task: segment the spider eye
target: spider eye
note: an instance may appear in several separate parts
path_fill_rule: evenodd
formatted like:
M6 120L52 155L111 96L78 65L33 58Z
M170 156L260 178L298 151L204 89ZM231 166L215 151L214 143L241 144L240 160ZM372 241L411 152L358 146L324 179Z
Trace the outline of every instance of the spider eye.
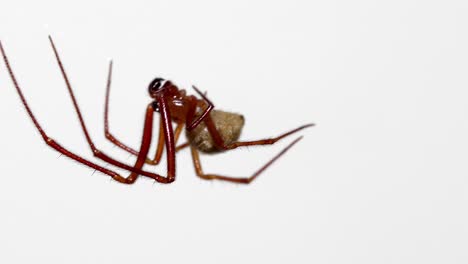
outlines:
M162 86L162 84L165 80L162 78L156 78L149 84L148 89L149 93L151 94L158 91Z

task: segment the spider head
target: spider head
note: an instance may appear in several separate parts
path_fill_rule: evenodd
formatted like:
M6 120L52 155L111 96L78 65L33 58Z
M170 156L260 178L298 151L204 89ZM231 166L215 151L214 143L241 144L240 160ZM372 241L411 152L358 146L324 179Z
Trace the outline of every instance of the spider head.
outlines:
M166 82L166 80L158 77L159 78L156 78L149 84L148 89L149 95L153 98L155 98L157 93L159 93L161 89L165 86Z
M179 90L177 86L173 84L170 80L166 80L158 77L151 81L148 87L148 92L151 98L155 99L153 103L153 107L155 111L159 112L158 98L164 97L170 105L174 105L179 106L183 104L184 102L185 90Z

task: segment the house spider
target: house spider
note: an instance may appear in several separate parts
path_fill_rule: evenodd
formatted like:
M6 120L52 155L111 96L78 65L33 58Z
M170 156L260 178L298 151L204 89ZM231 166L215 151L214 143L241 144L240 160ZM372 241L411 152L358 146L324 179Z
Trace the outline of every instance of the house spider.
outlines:
M120 183L131 184L135 182L139 175L151 178L160 183L172 183L176 176L176 160L175 155L177 151L190 146L193 162L197 175L203 179L210 180L214 179L232 182L248 184L300 140L302 136L294 140L250 177L237 178L214 174L208 174L203 172L198 152L215 153L230 150L243 146L270 145L281 139L308 127L314 124L306 124L274 138L251 141L238 141L244 122L243 115L216 110L210 100L194 86L192 87L202 99L187 94L185 90L179 88L170 81L159 78L154 79L147 88L152 101L147 105L141 144L138 151L129 147L114 137L109 130L108 114L109 110L108 106L112 72L112 60L109 66L105 103L105 135L108 140L122 149L137 157L136 161L133 166L128 165L113 158L97 148L90 136L74 94L69 80L52 38L48 37L67 88L87 142L94 156L117 167L129 171L129 175L125 177L112 170L107 169L68 150L46 134L31 110L16 79L4 49L0 41L0 50L12 81L29 116L40 134L47 145L64 155L113 178ZM153 159L147 157L152 139L153 121L153 112L158 112L161 116L157 148ZM143 170L145 164L155 165L160 162L164 146L167 153L167 175L165 176ZM189 142L175 147L177 142L184 127ZM176 123L176 127L173 131L172 122Z

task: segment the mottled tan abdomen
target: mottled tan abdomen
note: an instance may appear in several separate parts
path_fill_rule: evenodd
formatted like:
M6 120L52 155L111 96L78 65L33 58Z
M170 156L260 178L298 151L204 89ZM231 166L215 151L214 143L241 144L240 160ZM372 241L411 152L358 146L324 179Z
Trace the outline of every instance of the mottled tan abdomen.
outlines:
M244 116L234 113L226 112L218 110L213 110L210 114L213 121L216 127L224 141L226 145L228 145L238 140L242 130L244 123ZM217 148L216 147L212 138L204 122L201 122L195 129L191 131L186 133L188 139L192 146L196 147L199 151L210 153L222 151Z

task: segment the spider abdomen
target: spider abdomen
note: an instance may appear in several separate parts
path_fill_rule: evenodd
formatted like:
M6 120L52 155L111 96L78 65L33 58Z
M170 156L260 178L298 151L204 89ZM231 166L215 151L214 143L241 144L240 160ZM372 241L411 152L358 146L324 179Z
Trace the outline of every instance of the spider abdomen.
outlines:
M224 141L225 145L228 145L238 140L240 136L242 129L244 125L244 117L240 114L228 112L217 110L213 110L210 114L212 120ZM209 153L219 152L223 150L217 148L204 122L201 122L196 128L191 131L186 133L188 139L192 146L196 147L199 151Z

